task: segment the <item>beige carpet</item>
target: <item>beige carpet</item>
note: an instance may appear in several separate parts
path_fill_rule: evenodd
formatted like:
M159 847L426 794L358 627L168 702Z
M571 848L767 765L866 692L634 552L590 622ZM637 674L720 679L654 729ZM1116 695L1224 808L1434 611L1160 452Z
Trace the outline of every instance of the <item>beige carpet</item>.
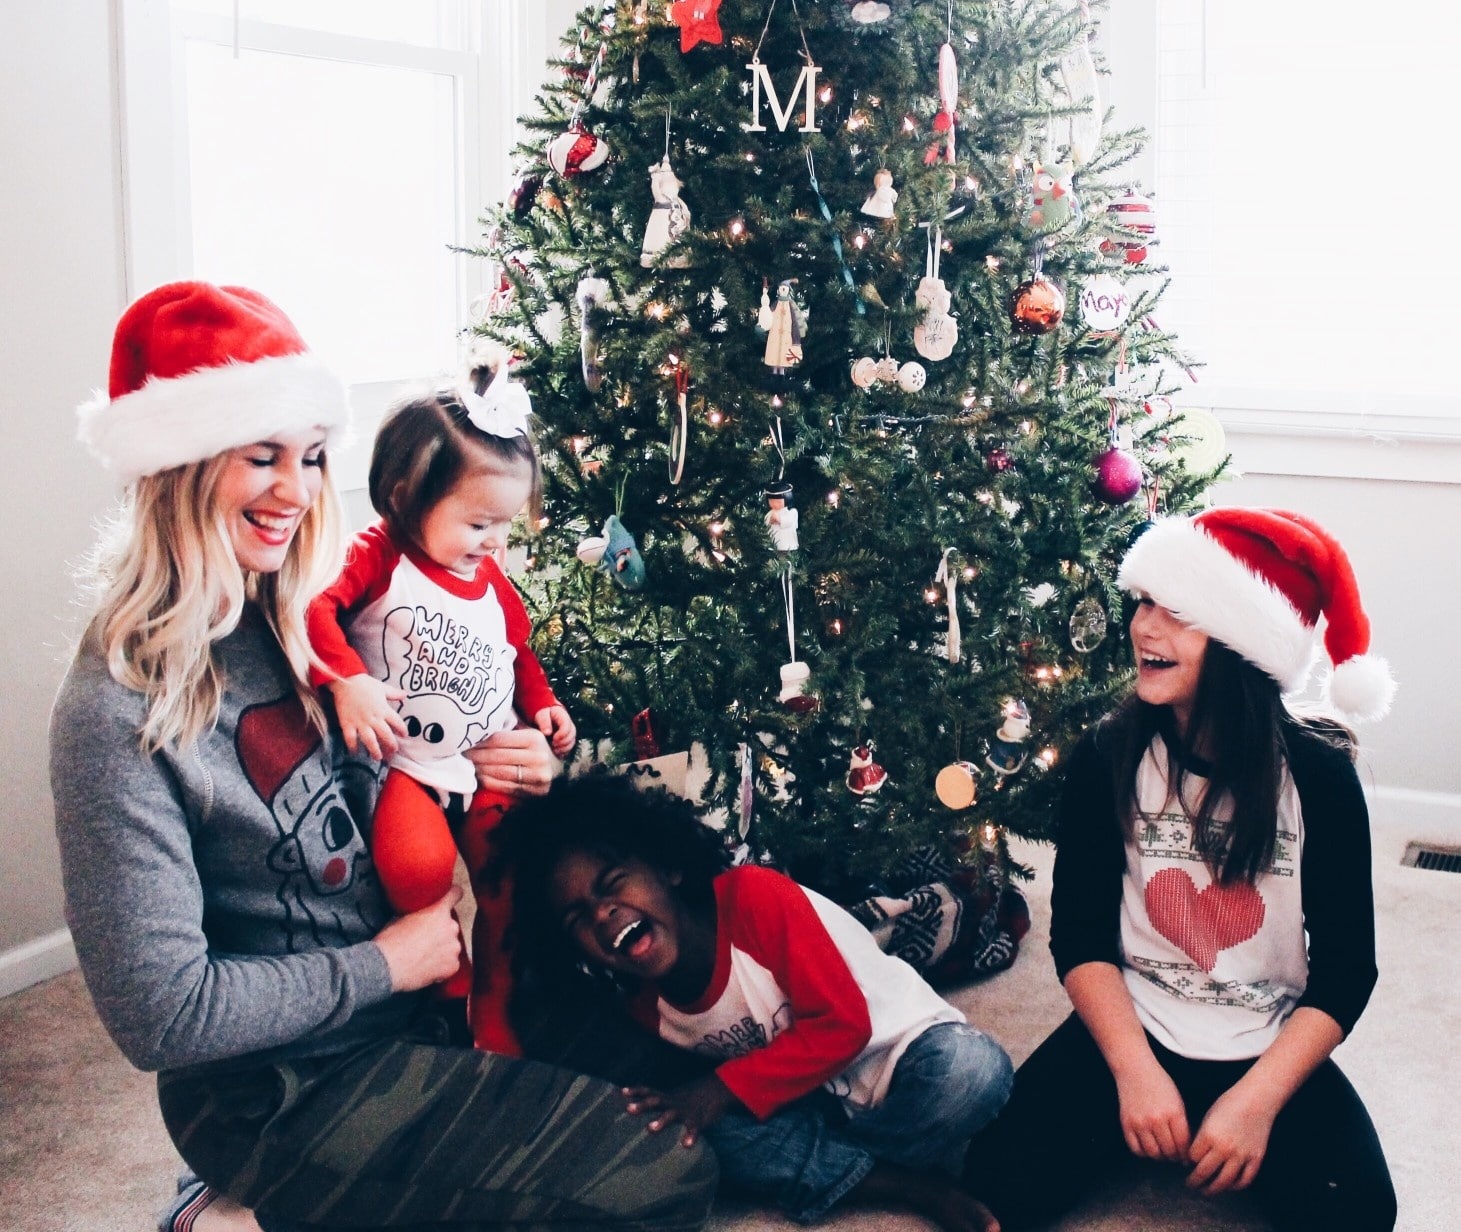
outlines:
M100 1028L79 978L74 972L0 1001L0 1228L12 1232L146 1232L171 1189L178 1165L155 1108L152 1079L128 1068ZM1370 1009L1336 1056L1373 1111L1400 1195L1400 1232L1458 1232L1461 1228L1461 1083L1453 1057L1461 1019L1461 876L1399 867L1407 835L1377 818L1375 845L1381 979ZM975 1023L997 1035L1018 1063L1064 1015L1067 1007L1046 952L1050 850L1028 847L1016 852L1040 873L1029 893L1034 923L1019 959L1010 972L950 995ZM1058 1226L1058 1232L1255 1232L1266 1226L1238 1200L1211 1202L1191 1197L1169 1177L1146 1172L1097 1197ZM870 1210L844 1212L823 1225L832 1232L924 1232L930 1225L910 1216ZM728 1202L714 1217L714 1232L748 1232L796 1227L766 1211Z

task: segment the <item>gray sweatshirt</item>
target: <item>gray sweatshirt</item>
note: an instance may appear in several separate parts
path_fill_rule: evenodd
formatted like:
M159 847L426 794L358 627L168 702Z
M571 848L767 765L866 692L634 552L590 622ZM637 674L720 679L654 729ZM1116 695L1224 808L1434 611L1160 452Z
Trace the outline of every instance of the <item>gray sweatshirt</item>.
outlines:
M68 918L85 979L104 1026L130 1061L144 1070L177 1069L253 1054L303 1054L329 1051L398 1029L416 1008L414 996L392 996L385 957L370 939L390 916L361 830L369 821L377 786L375 765L347 760L307 722L276 639L257 610L250 607L237 630L214 647L227 684L217 727L187 748L143 757L138 741L145 699L111 679L96 643L83 644L64 682L51 718L51 774Z

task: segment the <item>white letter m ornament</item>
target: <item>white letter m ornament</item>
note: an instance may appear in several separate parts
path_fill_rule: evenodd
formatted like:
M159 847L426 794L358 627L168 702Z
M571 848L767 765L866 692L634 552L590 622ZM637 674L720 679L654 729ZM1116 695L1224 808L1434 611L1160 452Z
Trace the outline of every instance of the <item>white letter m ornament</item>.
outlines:
M814 117L815 95L815 78L821 67L810 63L804 65L795 83L786 107L782 107L768 68L755 58L747 67L753 74L753 120L745 131L752 132L769 131L760 121L761 93L763 81L770 107L779 131L785 132L799 92L804 95L804 120L798 132L818 132Z

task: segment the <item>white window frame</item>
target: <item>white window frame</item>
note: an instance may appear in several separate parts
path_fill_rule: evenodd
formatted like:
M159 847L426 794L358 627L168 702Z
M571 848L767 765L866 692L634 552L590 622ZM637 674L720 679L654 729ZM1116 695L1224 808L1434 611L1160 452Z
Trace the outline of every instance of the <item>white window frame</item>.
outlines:
M1184 401L1212 408L1226 428L1235 463L1242 472L1461 484L1461 403L1455 398L1347 397L1330 392L1274 391L1235 387L1212 387L1200 383ZM1100 42L1112 74L1105 82L1121 126L1141 126L1150 142L1132 166L1133 177L1149 188L1155 185L1161 157L1157 25L1159 0L1114 0L1101 18Z

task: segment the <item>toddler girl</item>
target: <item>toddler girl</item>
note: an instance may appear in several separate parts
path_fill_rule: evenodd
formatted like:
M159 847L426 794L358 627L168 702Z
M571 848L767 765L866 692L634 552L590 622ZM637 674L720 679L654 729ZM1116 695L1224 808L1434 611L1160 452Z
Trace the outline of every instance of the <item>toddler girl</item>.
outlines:
M508 381L505 360L483 394L484 372L463 387L407 402L388 415L376 438L369 475L369 497L381 520L355 537L340 577L311 603L307 617L311 641L327 672L316 671L315 682L331 690L345 742L386 760L389 768L374 815L371 849L391 906L405 914L439 900L450 888L459 846L471 876L478 907L473 928L473 959L442 987L446 996L466 996L476 1045L509 1055L521 1055L506 1014L511 979L503 936L508 920L508 897L482 879L492 832L511 799L481 786L465 751L524 718L543 732L560 758L572 750L577 733L528 644L529 620L520 597L498 564L511 522L526 505L537 506L540 469L527 423L531 407L524 388ZM504 791L523 783L523 766L502 783Z

